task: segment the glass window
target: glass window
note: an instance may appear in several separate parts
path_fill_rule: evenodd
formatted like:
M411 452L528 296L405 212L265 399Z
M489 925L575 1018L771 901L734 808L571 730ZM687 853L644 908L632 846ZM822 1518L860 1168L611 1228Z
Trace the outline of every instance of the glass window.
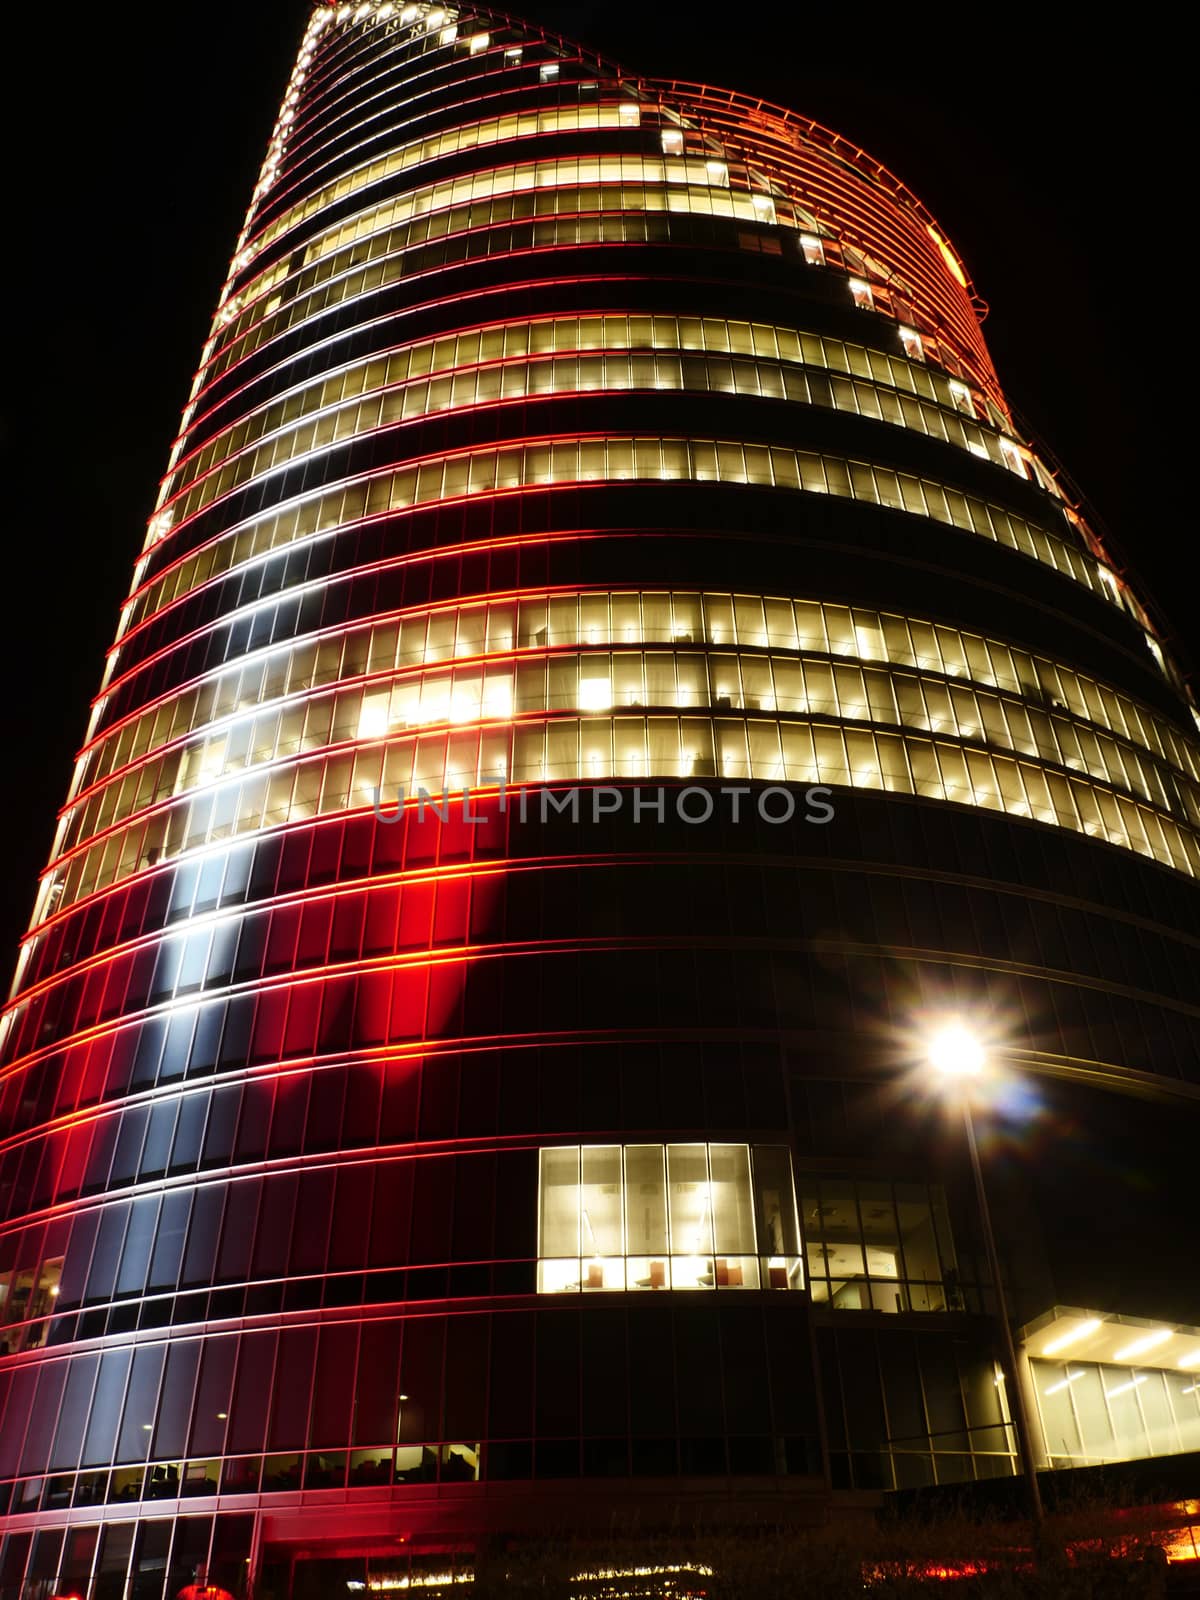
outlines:
M624 1261L623 1188L620 1146L606 1147L586 1147L582 1150L580 1216L582 1232L582 1251L586 1261L581 1281L583 1288L624 1288Z
M1147 1370L1073 1362L1035 1360L1030 1363L1046 1449L1052 1466L1091 1465L1192 1451L1200 1437L1200 1408L1197 1404L1198 1387L1194 1377L1165 1370Z
M801 1288L803 1281L789 1154L785 1148L690 1144L578 1147L543 1150L541 1157L539 1244L539 1288L541 1292L630 1289Z
M667 1225L665 1165L665 1147L654 1145L642 1145L625 1148L625 1203L627 1223L628 1287L666 1287Z
M826 1179L805 1183L802 1204L806 1250L814 1300L827 1302L839 1310L941 1311L959 1308L943 1200L939 1191L915 1184Z
M712 1247L712 1214L706 1148L702 1145L676 1145L667 1147L670 1236L673 1287L699 1286L705 1269L703 1263L710 1255Z

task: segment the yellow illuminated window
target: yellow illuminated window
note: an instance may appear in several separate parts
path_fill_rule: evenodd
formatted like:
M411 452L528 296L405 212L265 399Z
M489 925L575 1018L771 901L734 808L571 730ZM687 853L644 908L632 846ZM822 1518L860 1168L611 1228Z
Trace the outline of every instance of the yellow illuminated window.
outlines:
M557 1147L541 1151L539 1181L538 1288L543 1293L609 1290L800 1289L804 1284L789 1153L782 1147L718 1144Z

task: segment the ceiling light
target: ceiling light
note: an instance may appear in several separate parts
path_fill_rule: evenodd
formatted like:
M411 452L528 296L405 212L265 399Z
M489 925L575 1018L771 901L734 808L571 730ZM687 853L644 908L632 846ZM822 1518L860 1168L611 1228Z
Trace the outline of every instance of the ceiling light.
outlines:
M1051 1356L1097 1331L1101 1325L1101 1318L1092 1318L1078 1325L1073 1329L1055 1339L1041 1350L1042 1356Z
M1130 1343L1115 1353L1112 1359L1119 1362L1130 1360L1164 1343L1173 1336L1174 1329L1158 1329L1146 1334Z

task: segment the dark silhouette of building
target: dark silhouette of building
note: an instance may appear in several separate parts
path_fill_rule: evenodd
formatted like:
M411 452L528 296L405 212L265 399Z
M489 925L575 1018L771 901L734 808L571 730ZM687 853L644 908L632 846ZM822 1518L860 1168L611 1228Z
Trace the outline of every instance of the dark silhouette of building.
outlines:
M1167 1133L1197 1090L1198 764L1195 711L1155 626L1063 482L1015 425L980 332L981 305L953 248L912 193L854 145L790 112L708 87L642 81L560 39L481 10L370 3L314 9L162 485L17 969L0 1058L0 1595L162 1600L194 1581L281 1598L468 1573L490 1541L562 1528L815 1518L884 1490L1013 1474L1016 1464L960 1134L921 1071L922 1037L946 1015L970 1018L1004 1072L985 1118L998 1227L1027 1344L1048 1461L1195 1448L1200 1419L1188 1284L1165 1284L1145 1240L1114 1243L1107 1274L1053 1214L1104 1215L1103 1148ZM1076 1395L1070 1430L1050 1400L1125 1366L1132 1411L1099 1444ZM1080 1377L1045 1365L1074 1339Z

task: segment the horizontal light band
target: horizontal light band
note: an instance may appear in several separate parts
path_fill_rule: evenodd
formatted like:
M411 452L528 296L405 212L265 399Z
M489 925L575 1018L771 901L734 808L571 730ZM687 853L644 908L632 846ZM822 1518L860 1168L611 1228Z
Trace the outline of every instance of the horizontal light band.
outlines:
M157 799L175 796L288 756L359 738L376 738L436 724L467 724L533 712L709 709L828 716L847 722L898 725L973 742L1079 770L1105 785L1130 791L1159 810L1184 812L1182 820L1200 828L1200 792L1180 777L1168 778L1135 752L1069 721L993 693L878 667L867 670L779 652L756 657L646 648L639 643L610 654L499 656L451 668L410 669L341 687L309 690L300 698L246 714L119 775L68 814L60 848L63 853Z
M1079 582L1114 605L1122 605L1120 586L1089 553L1008 510L945 484L867 462L777 446L721 439L600 435L510 444L500 448L431 457L395 469L338 483L254 518L223 535L230 567L371 515L472 496L553 485L632 481L740 483L831 495L927 517L1015 549Z
M673 644L821 652L866 664L888 662L1018 695L1052 716L1064 712L1145 750L1193 782L1200 782L1200 749L1150 709L1064 665L982 637L910 617L802 600L677 590L668 594L625 591L522 595L404 612L258 651L114 724L82 753L71 798L156 749L250 709L363 675L535 648L543 635L546 648Z
M1145 806L1075 775L1049 772L1036 764L931 738L757 718L752 722L699 708L692 714L591 719L581 723L569 717L476 727L340 748L301 762L247 777L242 783L163 806L81 848L44 878L37 919L151 865L213 841L368 805L374 789L434 792L491 786L708 776L887 790L981 807L1072 829L1126 847L1191 875L1200 875L1200 846L1191 831Z
M737 361L660 349L654 352L609 349L501 360L414 378L332 406L315 418L298 420L256 448L248 447L222 467L187 487L193 475L181 474L183 491L169 503L173 530L225 494L301 458L314 458L336 442L363 437L394 424L421 421L431 415L510 401L562 395L649 390L742 395L824 406L903 427L952 444L1028 480L1030 473L1023 456L1004 437L952 411L862 378L809 378L802 369L761 356ZM232 442L227 434L214 443L217 449Z

